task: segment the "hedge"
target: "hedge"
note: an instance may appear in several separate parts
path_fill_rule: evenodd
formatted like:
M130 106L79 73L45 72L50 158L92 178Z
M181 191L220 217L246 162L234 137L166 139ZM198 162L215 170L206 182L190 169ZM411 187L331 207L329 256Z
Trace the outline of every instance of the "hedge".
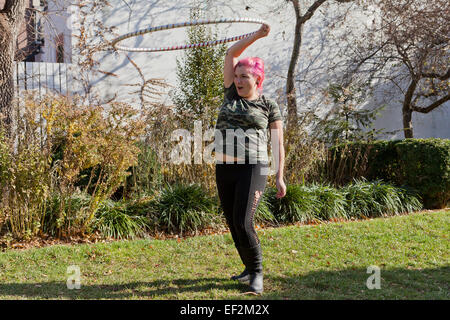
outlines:
M332 181L339 184L347 183L350 179L363 177L370 181L382 180L401 187L411 188L417 191L423 202L425 208L429 209L444 208L449 204L450 198L450 139L431 138L427 139L410 139L386 141L382 140L370 142L362 142L339 145L329 149L329 160L327 166L328 178Z

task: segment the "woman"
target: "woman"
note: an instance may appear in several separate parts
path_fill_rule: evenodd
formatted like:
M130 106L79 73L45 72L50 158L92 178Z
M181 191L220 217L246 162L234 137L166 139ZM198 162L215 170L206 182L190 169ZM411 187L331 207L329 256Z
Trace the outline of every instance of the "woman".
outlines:
M245 266L245 270L238 276L233 276L232 279L250 283L250 292L263 293L262 255L260 242L253 224L253 217L266 185L269 168L267 151L268 133L270 128L273 154L277 170L276 182L277 190L277 198L285 197L286 188L283 178L284 155L282 121L280 110L276 103L262 95L262 86L264 79L264 65L262 60L256 57L237 60L243 51L259 38L266 37L270 31L270 27L264 24L256 33L237 42L227 50L224 66L224 77L225 97L217 119L215 131L216 179L219 198L235 245Z

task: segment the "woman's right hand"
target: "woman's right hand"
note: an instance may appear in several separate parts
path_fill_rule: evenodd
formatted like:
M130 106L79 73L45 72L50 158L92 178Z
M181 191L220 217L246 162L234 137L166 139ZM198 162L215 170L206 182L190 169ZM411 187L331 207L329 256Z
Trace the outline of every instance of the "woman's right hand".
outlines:
M262 38L262 37L266 37L270 32L270 26L267 24L263 24L257 32L258 36Z
M276 198L279 199L283 198L286 194L286 189L287 189L284 181L283 178L277 178L276 183L277 191Z

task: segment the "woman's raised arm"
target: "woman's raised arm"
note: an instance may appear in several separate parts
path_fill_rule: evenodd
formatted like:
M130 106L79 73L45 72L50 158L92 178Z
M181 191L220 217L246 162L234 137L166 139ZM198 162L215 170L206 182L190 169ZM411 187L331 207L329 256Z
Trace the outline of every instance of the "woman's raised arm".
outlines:
M237 42L227 50L225 59L224 68L224 86L227 88L231 86L234 80L234 68L238 61L238 57L242 54L245 49L258 39L264 37L268 35L270 31L270 26L264 23L256 33Z

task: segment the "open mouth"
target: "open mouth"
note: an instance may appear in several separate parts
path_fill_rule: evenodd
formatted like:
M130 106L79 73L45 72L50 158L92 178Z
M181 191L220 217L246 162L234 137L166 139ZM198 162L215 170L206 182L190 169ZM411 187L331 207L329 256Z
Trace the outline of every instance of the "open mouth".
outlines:
M242 90L244 88L242 86L238 86L237 88L238 90Z

